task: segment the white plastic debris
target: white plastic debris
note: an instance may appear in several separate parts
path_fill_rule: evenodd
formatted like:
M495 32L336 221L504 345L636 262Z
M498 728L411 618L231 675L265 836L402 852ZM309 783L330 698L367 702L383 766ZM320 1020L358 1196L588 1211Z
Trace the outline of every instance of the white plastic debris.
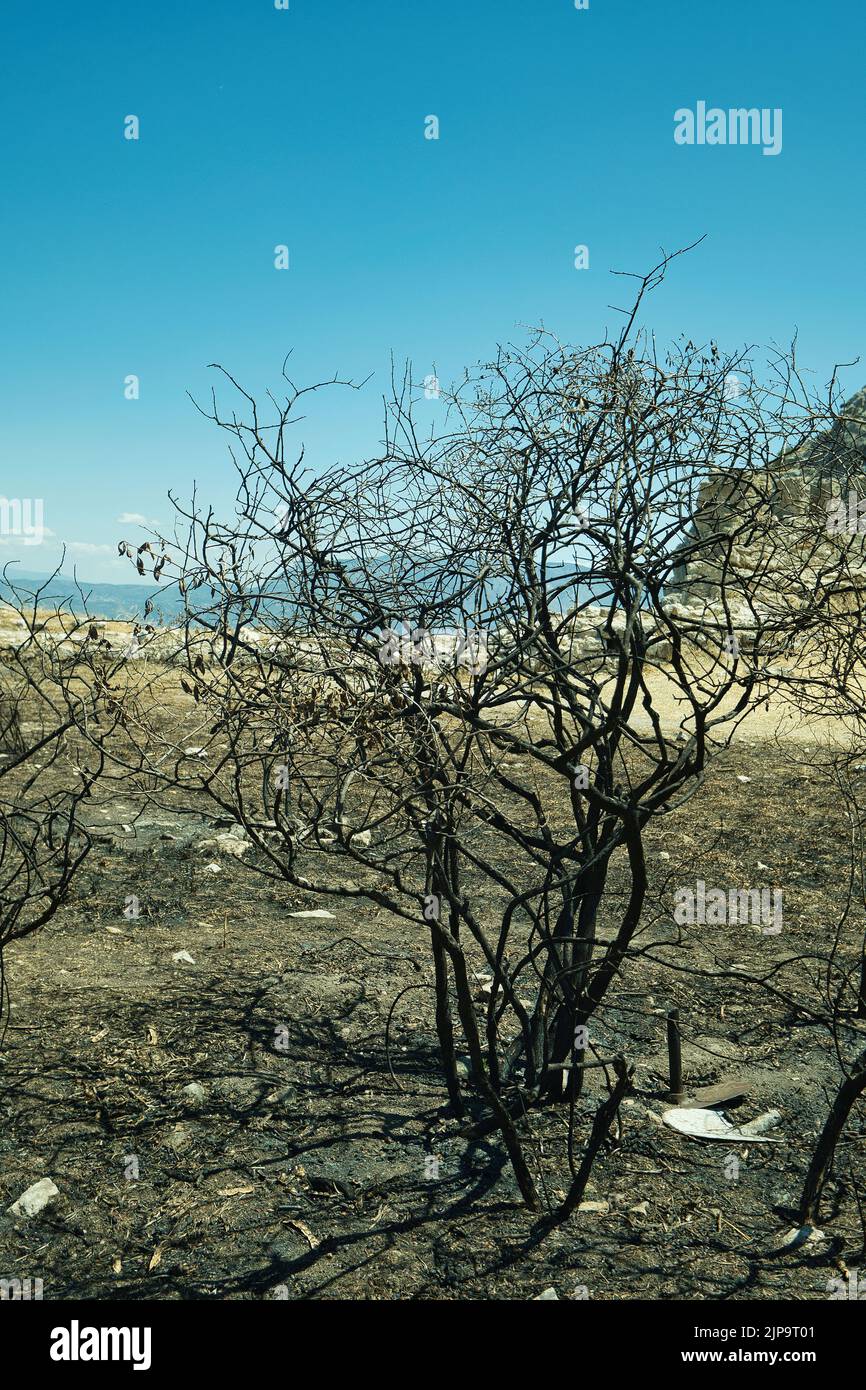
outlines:
M53 1181L49 1178L44 1178L29 1187L21 1195L8 1209L9 1213L14 1216L32 1217L38 1214L51 1202L60 1195L59 1190Z
M190 953L186 950L181 950L172 954L172 960L176 963L187 963L193 965L196 963Z
M714 1140L733 1143L784 1142L761 1133L762 1128L768 1128L777 1123L781 1117L777 1112L768 1112L768 1115L758 1117L748 1125L734 1126L722 1115L715 1110L698 1108L675 1108L663 1112L662 1119L667 1126L687 1136L710 1141ZM768 1123L769 1115L774 1117Z
M305 911L297 911L287 914L293 918L314 919L323 919L336 920L335 915L326 910L309 910Z

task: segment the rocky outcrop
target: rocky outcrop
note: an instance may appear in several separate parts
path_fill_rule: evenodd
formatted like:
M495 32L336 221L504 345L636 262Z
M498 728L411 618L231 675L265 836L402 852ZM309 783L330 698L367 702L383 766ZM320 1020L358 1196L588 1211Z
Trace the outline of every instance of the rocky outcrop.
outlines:
M671 598L689 604L719 605L723 598L733 606L751 612L774 611L782 600L796 604L819 586L831 592L838 606L859 605L866 599L866 387L844 404L831 428L760 469L718 469L702 487L690 534L680 548L668 593Z

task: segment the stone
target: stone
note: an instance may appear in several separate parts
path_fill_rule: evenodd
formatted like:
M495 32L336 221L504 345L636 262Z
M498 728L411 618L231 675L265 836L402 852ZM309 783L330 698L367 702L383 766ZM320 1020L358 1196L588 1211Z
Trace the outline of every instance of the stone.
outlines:
M251 848L252 844L243 828L239 826L198 842L195 849L199 852L218 853L230 855L236 857L241 857Z
M838 591L833 594L834 604L852 605L858 612L866 589L866 517L861 509L866 475L866 391L864 387L839 409L830 427L764 467L739 470L718 468L702 485L695 514L680 553L689 552L673 571L671 590L676 593L677 609L667 608L676 618L693 605L717 603L724 571L727 604L742 650L748 650L747 631L755 622L746 609L750 600L760 612L762 598L773 609L788 579L793 606L799 606L798 594L808 591L812 576L826 577L838 565ZM729 540L746 516L755 516L758 532L745 543ZM711 625L723 632L730 624L719 606Z
M188 1129L183 1124L177 1124L173 1128L166 1136L164 1142L176 1152L180 1152L189 1147L192 1141L192 1137Z
M7 1209L12 1216L31 1218L37 1215L60 1195L59 1190L51 1178L43 1178L27 1188L15 1202Z

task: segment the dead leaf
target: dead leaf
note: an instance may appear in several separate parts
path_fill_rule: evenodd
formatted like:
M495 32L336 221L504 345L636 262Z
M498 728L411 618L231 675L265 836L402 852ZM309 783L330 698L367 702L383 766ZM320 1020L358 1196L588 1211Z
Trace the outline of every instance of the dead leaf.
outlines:
M162 1247L158 1246L155 1250L148 1264L148 1272L150 1272L157 1268L161 1262L162 1254Z
M320 1244L318 1239L311 1231L308 1225L302 1219L292 1219L287 1223L300 1232L305 1238L309 1244L311 1250L315 1250Z

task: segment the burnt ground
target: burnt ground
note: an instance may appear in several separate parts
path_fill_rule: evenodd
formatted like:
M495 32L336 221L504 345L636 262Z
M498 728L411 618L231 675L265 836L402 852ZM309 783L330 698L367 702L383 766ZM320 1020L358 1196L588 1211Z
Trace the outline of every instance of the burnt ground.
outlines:
M821 1009L822 964L842 906L848 871L848 832L834 788L810 774L807 748L786 756L768 743L726 754L688 807L661 819L648 837L655 890L668 916L650 913L641 956L631 962L595 1037L601 1047L621 1046L637 1067L618 1142L598 1157L583 1210L554 1230L523 1208L498 1139L470 1140L447 1114L438 1071L426 933L369 906L319 898L261 879L230 855L205 854L171 826L136 842L100 837L66 905L46 930L7 949L5 965L11 1005L0 1063L0 1268L5 1276L42 1277L45 1298L155 1299L525 1299L553 1286L561 1299L826 1299L829 1281L864 1258L858 1202L866 1193L866 1101L856 1103L821 1210L825 1240L779 1256L813 1147L840 1075L832 1038L807 1012ZM782 1113L776 1143L737 1148L688 1139L664 1126L664 1011L680 1008L687 1088L740 1077L752 1088L730 1119L747 1119L773 1107ZM658 946L670 929L671 883L784 883L785 930L770 938L751 925L687 929L682 949ZM536 1176L552 1201L569 1186L563 1109L536 1114L527 1146ZM14 1220L5 1209L27 1186L48 1175L61 1196L33 1220ZM577 1109L577 1135L584 1136L605 1088L596 1070ZM778 996L736 979L769 972ZM853 1023L843 1037L849 1059L864 1043ZM139 896L141 917L127 921L122 910L129 895ZM292 918L289 912L324 908L335 920ZM732 1151L740 1159L737 1179L725 1174Z

